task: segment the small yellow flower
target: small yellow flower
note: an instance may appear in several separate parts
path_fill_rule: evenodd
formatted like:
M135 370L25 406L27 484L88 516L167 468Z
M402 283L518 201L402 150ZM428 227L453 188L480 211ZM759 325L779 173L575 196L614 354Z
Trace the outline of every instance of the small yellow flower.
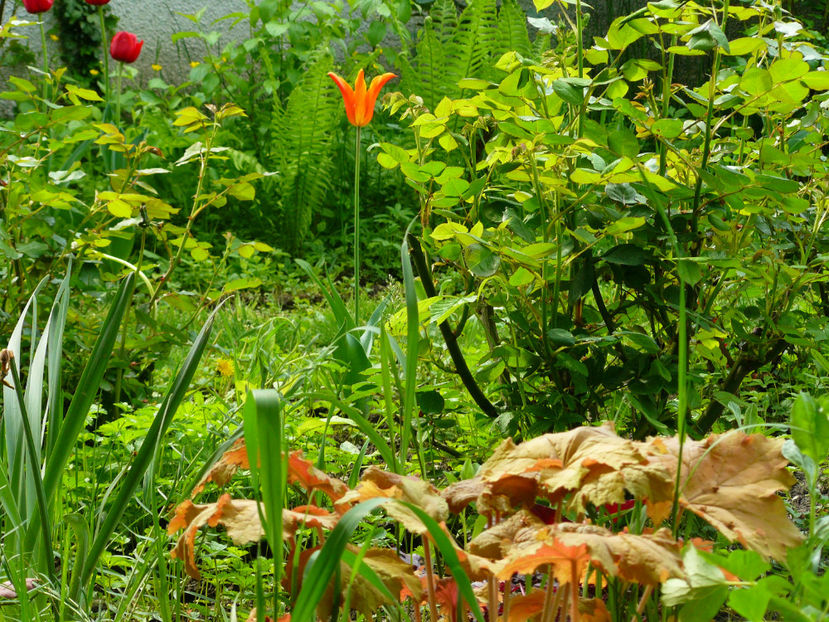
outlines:
M162 67L160 64L155 63L151 65L151 67L155 72L161 71Z
M221 376L225 377L229 377L234 375L234 369L233 362L228 359L220 359L217 364L217 371Z
M93 76L96 76L100 74L99 70L95 69L90 69L89 73Z
M50 34L50 36L51 40L55 41L59 41L59 37L58 36L54 34Z
M200 65L200 62L196 61L191 61L190 64L191 68L194 68Z

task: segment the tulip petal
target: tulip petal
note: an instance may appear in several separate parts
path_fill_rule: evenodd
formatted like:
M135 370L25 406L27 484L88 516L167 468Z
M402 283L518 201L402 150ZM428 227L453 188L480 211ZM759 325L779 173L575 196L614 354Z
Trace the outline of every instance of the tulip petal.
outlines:
M361 69L358 73L355 83L355 125L362 127L368 124L370 117L366 118L365 110L366 90L366 84L364 76L364 71Z
M355 93L347 82L342 78L333 72L329 72L327 75L333 80L339 89L343 98L345 108L348 120L352 125L356 125L355 112Z
M373 79L368 90L365 102L365 110L364 112L366 124L370 122L373 116L376 100L382 87L389 81L397 76L392 73L385 73Z

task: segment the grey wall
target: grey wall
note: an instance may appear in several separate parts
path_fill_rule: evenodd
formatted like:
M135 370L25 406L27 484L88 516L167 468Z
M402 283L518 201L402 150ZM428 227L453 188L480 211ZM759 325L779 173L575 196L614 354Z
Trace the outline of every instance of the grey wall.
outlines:
M194 38L183 39L174 45L170 37L176 32L201 30L207 32L214 30L239 39L245 38L249 31L248 22L244 20L228 33L233 20L224 20L217 24L212 24L215 20L230 13L248 11L246 0L111 0L108 6L120 19L118 29L132 32L140 39L145 41L141 55L134 65L140 71L139 78L144 83L153 73L151 65L157 62L162 65L165 77L171 82L185 79L190 69L189 60L200 60L205 54L205 43ZM8 20L14 11L18 18L36 22L39 16L28 15L20 1L7 0L6 11L2 17L4 22ZM29 36L29 46L39 55L41 43L39 30L36 25L20 28L17 32ZM177 13L193 14L206 7L199 26ZM47 30L54 25L50 12L44 13ZM57 44L50 42L50 57L58 58ZM57 63L50 63L54 68Z

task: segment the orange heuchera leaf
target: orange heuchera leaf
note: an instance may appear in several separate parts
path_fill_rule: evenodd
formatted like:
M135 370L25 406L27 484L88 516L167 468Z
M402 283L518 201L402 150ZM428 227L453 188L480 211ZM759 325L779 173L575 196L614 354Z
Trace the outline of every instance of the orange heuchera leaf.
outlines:
M237 545L243 545L258 541L265 537L256 500L233 499L227 494L223 494L216 503L199 505L187 500L177 507L174 518L170 522L167 529L170 535L181 529L185 529L171 554L173 558L182 559L185 564L185 570L189 576L199 579L200 574L195 562L195 538L199 529L205 525L212 527L220 525L225 527L230 538ZM335 526L340 517L316 506L302 506L293 510L283 509L282 516L283 527L282 536L285 540L292 540L300 527L316 527L330 530Z
M580 599L578 607L581 622L611 622L611 616L605 604L601 599L594 598L592 599Z
M298 483L309 492L313 490L319 490L325 494L334 502L338 501L348 490L348 486L342 481L328 475L319 469L310 461L303 458L301 451L295 451L290 454L288 464L288 478L290 483Z
M545 523L531 512L526 510L521 510L505 520L486 530L470 541L468 548L471 553L493 560L499 560L504 558L512 548L515 542L525 539L523 534L533 534L544 528Z
M476 501L479 496L487 490L487 487L479 477L475 477L470 479L456 482L443 489L440 494L447 501L450 512L454 514L458 514L471 503Z
M322 508L315 506L300 506L291 510L283 509L282 516L282 527L283 531L282 536L284 540L290 540L294 538L298 529L304 527L319 528L329 530L333 529L339 520L340 516Z
M614 533L599 526L576 524L561 524L550 528L550 535L569 545L586 544L593 563L603 569L607 574L620 577L626 581L649 585L655 585L663 582L670 578L684 578L679 551L679 545L672 537L668 530L663 529L651 534Z
M541 614L543 610L547 591L539 589L533 591L528 594L514 595L510 597L509 622L524 622Z
M802 540L801 534L788 518L783 501L776 493L791 487L796 481L786 468L788 463L781 453L783 439L772 439L759 434L748 435L738 430L721 435L713 435L702 441L687 440L683 451L680 505L708 521L730 540L737 540L746 547L779 560L785 559L787 549L797 546ZM656 438L645 444L649 459L675 475L677 466L678 438ZM669 508L666 503L650 510L655 521L663 520Z
M582 427L565 433L547 434L516 446L511 440L505 441L482 466L478 476L493 492L497 488L504 493L521 482L535 482L540 492L555 504L571 493L575 493L570 502L570 506L582 512L587 502L599 505L624 502L626 490L638 497L661 500L670 492L670 479L667 472L661 466L650 463L634 443L616 435L610 423L599 427ZM523 497L522 502L526 503L536 498L534 494Z
M679 554L679 546L667 530L660 530L653 534L634 535L625 532L616 534L600 526L574 523L564 523L535 530L529 528L516 533L515 540L507 556L498 569L499 578L505 579L513 572L530 572L544 563L555 563L556 555L561 555L564 562L563 552L578 550L583 545L587 561L600 568L608 575L620 577L626 581L654 585L673 577L679 578L684 577Z
M433 485L418 478L389 473L372 466L365 471L358 486L341 498L337 505L338 510L351 504L379 497L388 497L411 503L424 511L438 523L448 518L448 504ZM410 532L421 534L426 533L427 529L414 513L399 503L391 502L383 505L390 516L401 523Z
M171 554L172 557L183 560L187 574L197 580L201 577L195 562L195 539L198 529L206 524L212 527L219 525L225 526L228 534L236 545L244 545L258 541L264 537L264 531L260 521L256 502L252 500L234 500L227 494L223 494L216 503L198 506L186 501L177 509L175 517L168 527L169 534L184 526L184 522L189 518L190 520Z
M545 565L551 565L553 569L553 574L560 584L569 583L578 583L591 559L588 553L588 547L584 544L569 546L554 537L552 540L542 541L532 545L525 544L520 547L514 547L513 553L500 565L497 575L500 580L509 580L514 573L518 573L530 575L539 567Z
M203 490L205 486L208 482L213 482L218 486L224 486L231 478L239 468L245 469L249 469L249 463L244 439L242 438L236 440L232 446L228 451L224 452L220 459L215 463L211 467L200 480L191 493L191 498Z
M435 583L435 601L440 607L445 619L451 622L457 622L457 615L459 591L456 581L453 577L444 577L446 578L437 579Z

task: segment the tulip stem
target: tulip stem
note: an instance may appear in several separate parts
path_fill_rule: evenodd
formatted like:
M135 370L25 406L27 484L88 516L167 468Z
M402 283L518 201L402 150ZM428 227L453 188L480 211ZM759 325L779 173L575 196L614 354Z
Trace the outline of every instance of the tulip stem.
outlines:
M107 48L107 38L105 18L103 9L103 5L99 5L99 12L101 27L102 46L104 70L104 85L105 105L110 104L109 97L110 84L109 67L109 54Z
M359 326L359 304L360 282L360 222L359 199L360 162L361 156L361 127L356 125L355 160L354 197L354 289L354 320L355 326Z
M50 97L49 74L48 53L44 24L44 20L41 16L39 23L42 45L44 80L44 90L43 95L45 101ZM45 109L48 110L48 106L44 105Z
M120 124L121 102L122 78L123 68L123 63L119 63L118 68L117 91L116 112L114 120L117 128Z

